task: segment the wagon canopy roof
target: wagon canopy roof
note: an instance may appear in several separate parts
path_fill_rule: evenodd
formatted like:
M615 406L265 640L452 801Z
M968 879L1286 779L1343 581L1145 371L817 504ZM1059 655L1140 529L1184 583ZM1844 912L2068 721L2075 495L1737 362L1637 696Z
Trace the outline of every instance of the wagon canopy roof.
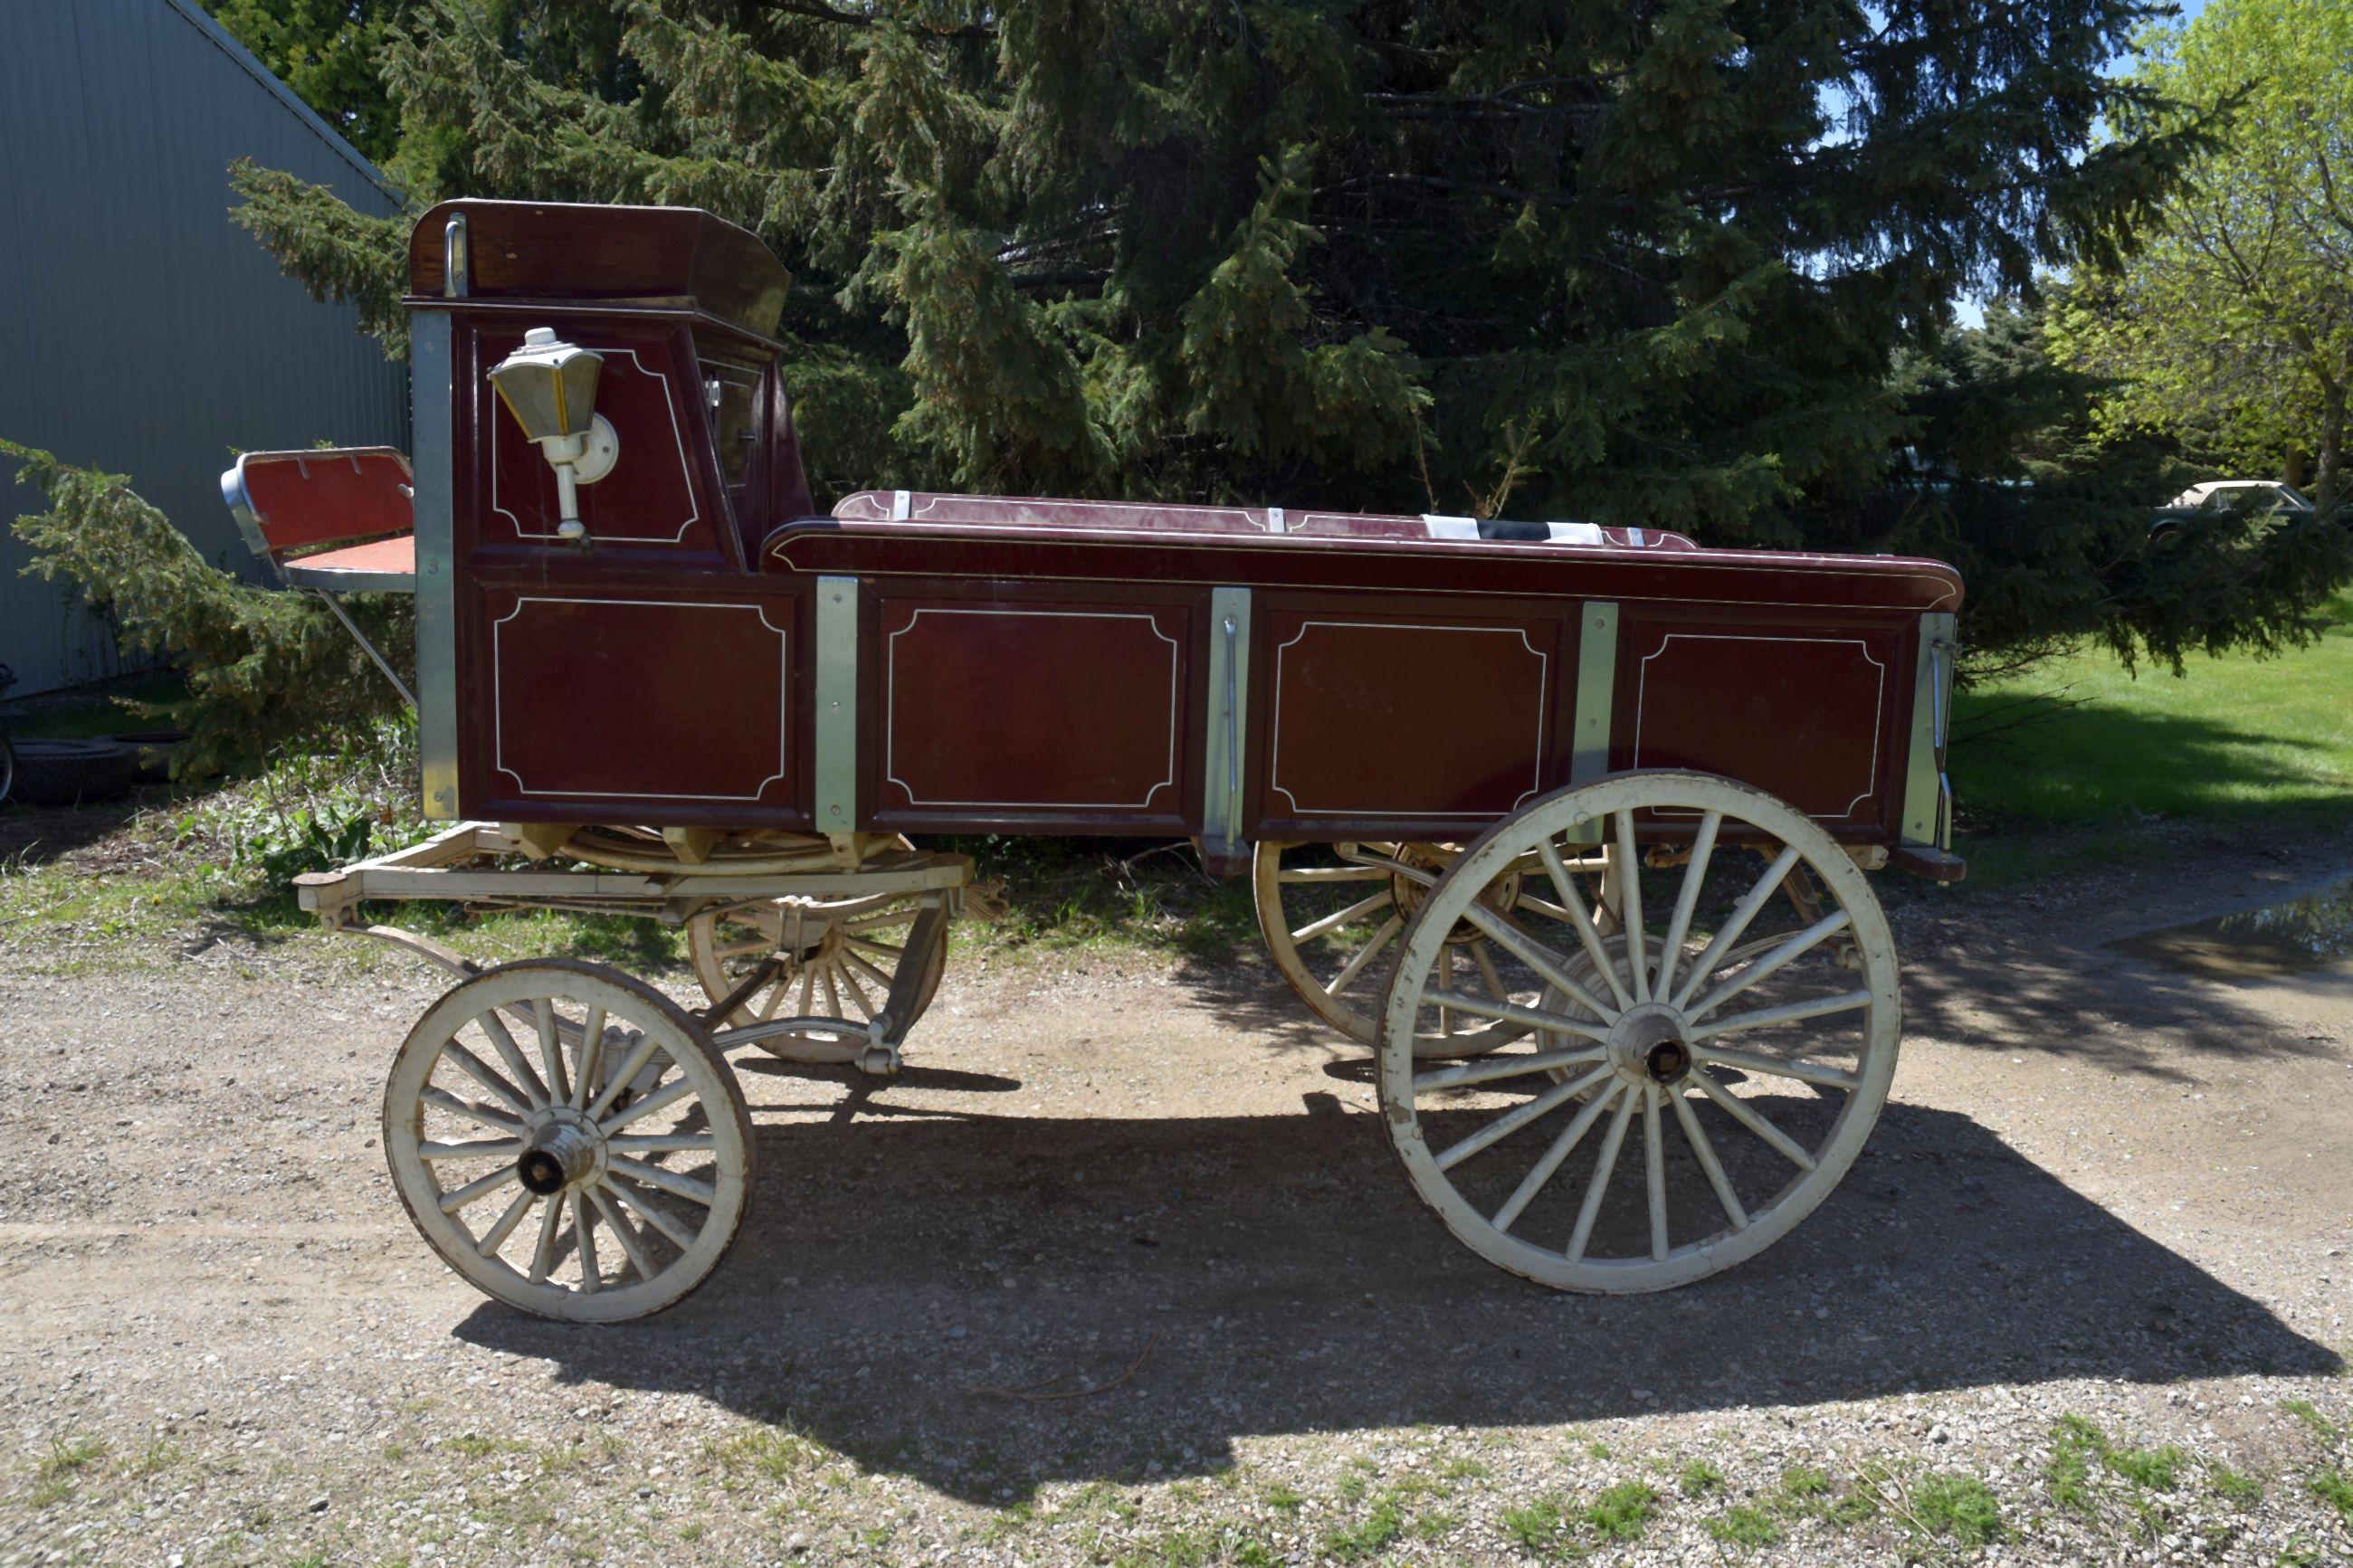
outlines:
M790 277L777 258L752 233L697 208L497 201L467 198L438 203L422 216L409 237L409 274L411 297L439 296L445 280L444 236L448 218L462 214L467 223L470 297L686 302L763 337L775 336Z

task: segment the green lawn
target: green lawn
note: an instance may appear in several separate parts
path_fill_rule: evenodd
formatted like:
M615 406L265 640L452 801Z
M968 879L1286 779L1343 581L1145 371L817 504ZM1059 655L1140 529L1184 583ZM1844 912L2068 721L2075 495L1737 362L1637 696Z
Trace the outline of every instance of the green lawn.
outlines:
M2275 658L2191 658L2183 676L2144 664L2136 679L2104 653L2082 652L2011 680L1969 692L1957 700L1950 775L1965 824L1981 835L2051 826L2121 828L2151 817L2200 818L2353 812L2353 592L2334 600L2330 625L2318 644ZM2046 694L2080 704L2047 711L2024 725L1970 741L1970 730L2002 722L2001 706Z

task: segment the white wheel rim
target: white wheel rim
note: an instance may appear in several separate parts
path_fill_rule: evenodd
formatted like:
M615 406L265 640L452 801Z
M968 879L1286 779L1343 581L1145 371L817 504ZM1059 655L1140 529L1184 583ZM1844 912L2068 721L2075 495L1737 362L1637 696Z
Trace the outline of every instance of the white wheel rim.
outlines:
M745 999L724 1023L741 1025L794 1016L839 1017L853 1027L840 1033L811 1030L771 1037L761 1043L772 1050L797 1042L829 1044L864 1036L863 1024L883 1011L922 904L920 896L883 895L839 901L778 898L709 906L689 919L689 953L699 983L712 1005L726 1000L763 961L776 959L776 978ZM930 1005L944 970L947 929L944 922L929 954L915 1006L917 1017Z
M1378 1078L1385 1124L1415 1188L1459 1238L1494 1263L1554 1288L1615 1292L1662 1289L1706 1276L1761 1252L1819 1206L1857 1157L1885 1100L1901 1037L1894 948L1883 912L1854 861L1813 822L1764 792L1712 775L1659 771L1620 774L1543 798L1489 831L1450 869L1405 935L1385 1015ZM1640 872L1620 896L1625 925L1645 931L1648 963L1628 964L1626 940L1593 933L1610 967L1605 976L1586 943L1536 948L1553 976L1541 1006L1521 1010L1528 1030L1508 1051L1452 1068L1419 1065L1411 1045L1431 1008L1438 943L1499 866L1606 837L1631 861L1637 815L1691 835L1685 863ZM1814 880L1819 920L1781 906L1788 875L1799 868Z
M1427 886L1386 863L1399 862L1434 877L1461 858L1456 846L1366 841L1350 848L1322 844L1259 844L1253 858L1254 902L1261 934L1279 973L1316 1016L1359 1044L1376 1047L1381 1037L1380 999L1409 922L1430 894ZM1472 929L1459 922L1448 931L1449 959L1474 991L1533 1005L1543 987ZM1417 1036L1416 1054L1425 1059L1463 1057L1493 1050L1526 1033L1524 1026L1449 1009L1444 1016L1426 1018ZM1543 925L1553 921L1551 894L1534 861L1505 867L1481 888L1488 903Z
M384 1144L396 1187L426 1241L459 1273L495 1300L543 1316L580 1322L636 1318L673 1304L710 1275L734 1239L748 1193L749 1124L743 1100L722 1058L690 1016L652 988L592 964L541 960L493 969L450 990L419 1020L397 1053L384 1102ZM562 1184L543 1193L527 1185L525 1173Z

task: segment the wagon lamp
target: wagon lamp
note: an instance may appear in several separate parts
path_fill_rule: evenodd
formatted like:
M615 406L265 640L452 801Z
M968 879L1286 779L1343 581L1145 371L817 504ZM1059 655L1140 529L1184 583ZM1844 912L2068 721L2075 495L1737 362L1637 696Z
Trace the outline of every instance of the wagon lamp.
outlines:
M585 542L587 532L578 515L577 485L595 482L609 474L617 457L617 436L609 421L594 411L603 357L596 352L560 341L552 328L539 327L526 331L523 345L490 372L490 380L528 438L537 444L556 475L559 501L559 538L573 542Z

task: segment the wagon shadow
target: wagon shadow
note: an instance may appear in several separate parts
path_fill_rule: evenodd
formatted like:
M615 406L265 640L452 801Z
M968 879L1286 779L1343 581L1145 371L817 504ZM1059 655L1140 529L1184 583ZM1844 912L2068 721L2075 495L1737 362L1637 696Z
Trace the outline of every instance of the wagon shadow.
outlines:
M789 1428L870 1469L902 1474L965 1500L1003 1505L1050 1481L1159 1479L1229 1469L1241 1437L1406 1426L1514 1427L2091 1377L2148 1383L2223 1375L2335 1373L2341 1360L2260 1305L2087 1201L1964 1115L1891 1105L1865 1157L1824 1209L1758 1259L1694 1287L1641 1299L1556 1296L1489 1268L1447 1238L1406 1190L1366 1116L1344 1111L1340 1092L1310 1091L1303 1116L1115 1121L892 1111L884 1096L859 1123L763 1114L753 1215L732 1258L705 1289L663 1318L614 1329L573 1329L481 1307L456 1331L469 1342L553 1362L567 1382L702 1396L744 1416ZM1043 1402L1014 1394L1040 1385L1100 1393Z

